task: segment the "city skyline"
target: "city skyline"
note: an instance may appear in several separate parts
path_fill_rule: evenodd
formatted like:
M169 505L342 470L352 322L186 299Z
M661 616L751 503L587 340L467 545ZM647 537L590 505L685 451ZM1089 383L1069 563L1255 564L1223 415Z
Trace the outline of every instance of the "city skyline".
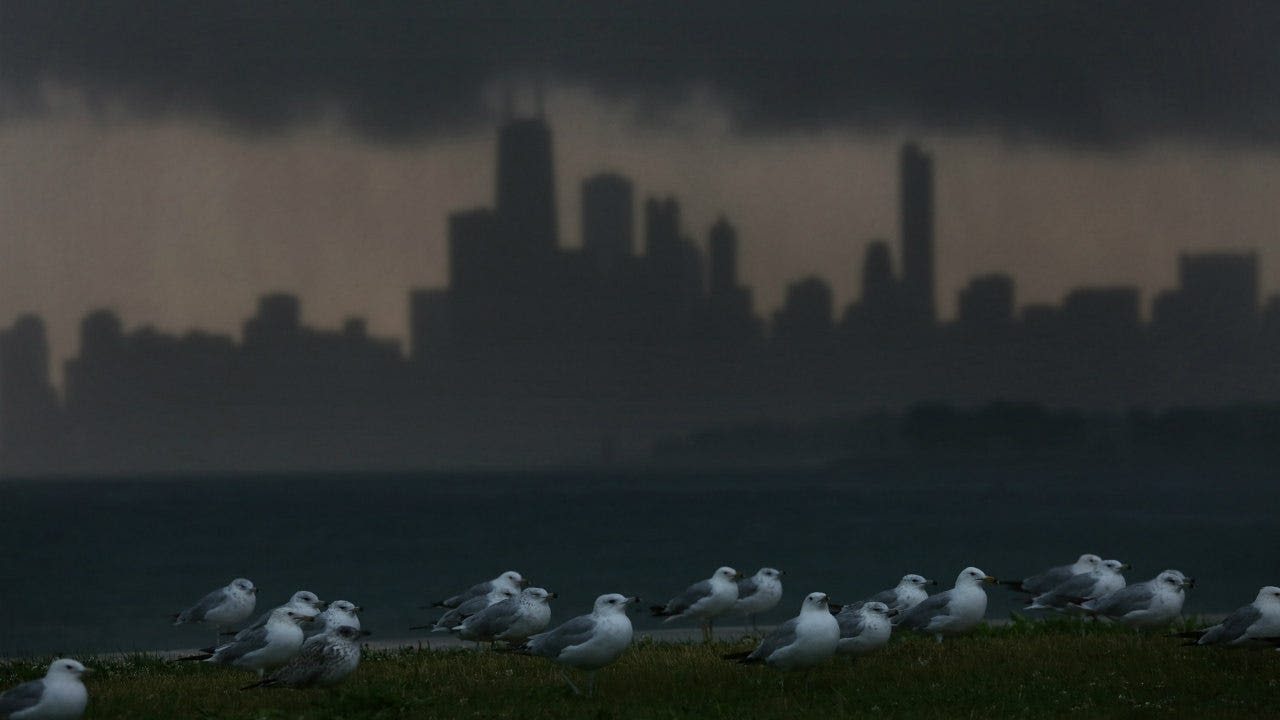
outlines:
M936 300L940 318L951 320L969 277L1000 271L1016 276L1019 303L1060 303L1076 285L1137 285L1144 315L1157 292L1175 286L1178 253L1259 249L1261 292L1280 289L1280 263L1273 252L1280 223L1280 115L1272 99L1274 6L1248 2L1184 8L1000 1L983 6L808 2L774 13L712 1L695 8L657 4L603 8L591 3L382 7L194 6L136 8L127 1L76 13L50 3L7 3L0 41L0 325L30 311L46 319L58 363L75 354L75 326L88 308L113 307L130 323L178 333L194 327L233 335L259 295L282 290L306 298L306 322L335 329L351 314L366 317L372 333L409 340L403 287L443 287L447 273L447 216L456 209L487 204L493 191L492 132L509 95L524 110L541 103L556 132L557 228L565 248L579 243L577 182L601 172L625 173L641 197L680 197L685 228L700 245L719 216L730 217L738 233L740 275L764 315L782 306L788 283L815 273L828 278L838 306L860 294L859 268L869 242L898 238L897 152L911 138L935 156Z

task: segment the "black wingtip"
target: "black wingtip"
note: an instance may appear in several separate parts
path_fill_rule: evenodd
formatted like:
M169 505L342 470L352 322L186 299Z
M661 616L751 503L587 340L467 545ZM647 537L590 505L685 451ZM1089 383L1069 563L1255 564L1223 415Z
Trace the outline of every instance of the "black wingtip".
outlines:
M1008 587L1016 591L1025 592L1030 592L1025 590L1021 580L998 580L997 584Z
M649 607L654 617L664 617L670 615L666 611L664 606L653 605Z
M206 660L214 656L212 650L201 650L201 654L186 656L173 659L177 662L198 661Z
M722 659L744 662L748 659L752 651L742 651L721 655Z

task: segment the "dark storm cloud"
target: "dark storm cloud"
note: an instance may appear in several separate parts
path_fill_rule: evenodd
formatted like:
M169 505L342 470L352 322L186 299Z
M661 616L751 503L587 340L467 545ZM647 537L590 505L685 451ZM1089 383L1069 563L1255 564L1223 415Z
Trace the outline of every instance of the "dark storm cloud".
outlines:
M1158 133L1186 133L1222 139L1280 140L1280 41L1280 5L1273 3L1032 2L1028 1L779 3L763 10L742 2L667 3L643 2L263 2L29 2L4 1L0 27L0 79L9 113L38 111L41 81L54 80L82 89L92 104L123 102L141 113L210 113L256 129L282 128L328 104L337 104L361 131L382 138L406 137L474 121L486 113L485 85L519 72L587 84L601 93L658 102L677 101L693 87L710 87L729 105L740 128L761 131L908 121L937 127L982 126L1067 140L1117 142Z

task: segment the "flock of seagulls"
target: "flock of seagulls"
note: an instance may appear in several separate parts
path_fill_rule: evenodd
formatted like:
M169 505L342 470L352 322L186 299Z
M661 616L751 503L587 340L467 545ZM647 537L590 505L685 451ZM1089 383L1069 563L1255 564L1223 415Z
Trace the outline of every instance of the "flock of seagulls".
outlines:
M839 654L858 658L886 646L895 630L924 633L937 639L968 633L985 618L988 585L997 583L1027 595L1025 608L1106 618L1140 630L1167 628L1180 615L1185 597L1195 580L1174 569L1166 570L1149 580L1128 585L1122 573L1129 565L1086 553L1077 560L1019 580L999 581L976 566L962 569L951 588L930 596L927 588L938 583L917 574L905 574L894 587L855 602L836 606L824 592L806 594L798 615L771 629L751 651L725 655L726 659L790 670L815 666ZM251 581L238 577L172 617L174 624L201 623L218 631L218 642L203 651L177 660L221 664L256 673L257 681L242 688L331 686L341 682L359 666L362 639L370 634L361 628L358 605L342 599L327 603L305 589L250 622L256 607L257 588ZM640 598L613 593L598 596L591 611L550 629L552 591L529 585L520 572L508 571L430 606L445 610L432 625L413 628L452 633L463 640L504 645L500 650L550 659L575 694L583 692L564 670L569 667L587 673L586 694L594 692L596 671L613 663L632 644L633 628L628 611ZM738 614L754 626L756 616L776 608L782 597L782 571L765 566L749 578L725 565L650 611L665 621L696 620L709 641L714 618ZM55 659L44 678L27 682L0 694L0 720L78 720L86 707L88 695L81 678L88 670L74 659ZM1280 586L1261 587L1254 601L1234 611L1219 624L1179 635L1189 644L1237 647L1280 645Z

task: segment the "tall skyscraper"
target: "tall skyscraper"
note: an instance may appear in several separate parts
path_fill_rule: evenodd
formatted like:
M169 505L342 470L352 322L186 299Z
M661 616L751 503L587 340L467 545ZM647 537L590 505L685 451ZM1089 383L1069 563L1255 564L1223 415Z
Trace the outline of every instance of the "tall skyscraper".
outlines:
M934 275L934 215L932 158L912 142L902 147L900 158L902 259L903 263L902 292L905 313L910 322L930 326L936 322Z
M634 217L633 189L631 181L619 175L604 173L584 180L582 184L582 233L583 249L596 272L610 274L633 255Z
M496 197L497 211L504 243L513 260L521 263L541 260L551 256L557 249L557 226L551 134L548 124L540 117L508 120L501 129L499 139Z
M709 258L710 268L709 291L712 298L728 297L737 290L737 244L736 229L722 216L712 227L709 234Z

